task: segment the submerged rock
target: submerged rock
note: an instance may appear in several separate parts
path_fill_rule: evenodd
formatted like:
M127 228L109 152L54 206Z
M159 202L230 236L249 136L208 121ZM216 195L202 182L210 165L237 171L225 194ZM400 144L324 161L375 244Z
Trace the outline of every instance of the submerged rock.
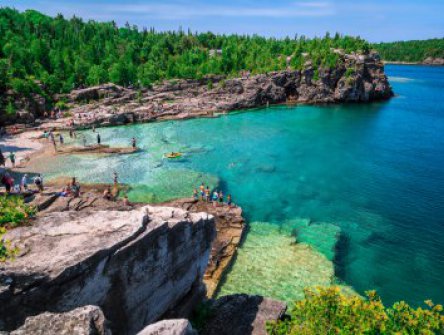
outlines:
M115 334L134 334L148 324L157 320L169 310L178 310L177 314L190 312L190 302L203 295L202 280L208 261L215 232L214 217L205 213L191 213L179 208L146 206L132 211L91 211L51 213L37 220L33 226L17 228L9 232L5 237L21 250L15 261L5 262L0 270L0 330L12 330L22 325L26 318L49 310L56 313L64 312L86 305L96 305L101 307Z
M238 293L257 294L289 302L304 299L304 288L314 286L331 286L334 282L334 265L324 255L305 243L296 243L295 231L309 225L309 220L301 219L279 225L265 222L253 222L249 224L249 230L245 240L238 250L236 261L228 273L217 296L221 296Z

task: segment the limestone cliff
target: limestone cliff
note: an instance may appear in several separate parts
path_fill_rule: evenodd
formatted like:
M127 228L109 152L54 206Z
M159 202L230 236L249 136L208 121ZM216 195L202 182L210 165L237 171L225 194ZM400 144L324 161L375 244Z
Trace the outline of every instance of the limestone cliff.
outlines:
M91 305L100 306L114 334L135 334L145 326L157 320L167 312L180 307L189 299L202 293L202 278L206 268L215 234L214 217L205 213L192 213L176 208L147 206L131 211L63 212L50 214L38 219L32 227L16 228L5 236L20 248L20 255L13 261L0 265L0 330L12 330L23 324L26 317L48 311L54 313L66 312L82 306Z

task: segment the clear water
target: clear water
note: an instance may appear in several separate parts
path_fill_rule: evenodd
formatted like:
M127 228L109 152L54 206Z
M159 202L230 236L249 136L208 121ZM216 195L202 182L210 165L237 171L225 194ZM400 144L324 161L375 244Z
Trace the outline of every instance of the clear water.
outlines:
M340 281L360 292L375 288L387 304L402 299L417 305L427 298L444 303L444 67L392 66L386 68L397 97L387 102L364 105L308 106L279 106L266 109L235 113L214 119L201 119L100 129L103 143L127 146L134 135L142 149L139 154L116 157L64 157L47 171L51 176L72 174L85 181L111 182L113 169L118 171L121 181L134 185L134 190L128 195L134 200L162 200L176 196L189 196L202 181L219 187L233 196L234 202L242 206L251 228L237 259L220 293L243 292L264 294L278 298L301 298L302 286ZM182 160L168 161L162 159L162 153L179 150L185 153ZM89 131L84 134L92 142L95 135Z

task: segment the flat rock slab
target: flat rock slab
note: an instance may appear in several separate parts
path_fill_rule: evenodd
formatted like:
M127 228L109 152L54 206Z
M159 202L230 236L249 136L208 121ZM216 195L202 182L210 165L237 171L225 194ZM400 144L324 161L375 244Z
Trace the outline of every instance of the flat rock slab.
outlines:
M46 312L26 319L25 324L17 330L11 332L10 335L29 335L31 334L40 335L111 335L111 331L108 329L106 320L100 308L96 306L84 306L68 312L59 314Z
M266 328L266 322L280 319L286 311L287 307L286 303L279 301L259 296L253 296L242 294L238 294L221 297L209 305L211 315L205 324L204 329L199 333L202 335L267 335Z
M51 213L39 219L37 223L31 227L22 227L9 231L5 238L12 241L20 250L20 254L12 261L6 263L0 276L6 276L10 273L17 277L21 274L28 275L32 273L36 275L35 279L53 279L77 264L84 262L88 258L99 252L114 247L117 241L124 241L138 235L143 228L143 223L148 223L148 215L145 208L129 212L109 211L100 211L91 213L85 212L63 212ZM150 228L154 229L159 222L154 222ZM17 290L21 285L16 281L15 286ZM32 281L27 285L33 285Z

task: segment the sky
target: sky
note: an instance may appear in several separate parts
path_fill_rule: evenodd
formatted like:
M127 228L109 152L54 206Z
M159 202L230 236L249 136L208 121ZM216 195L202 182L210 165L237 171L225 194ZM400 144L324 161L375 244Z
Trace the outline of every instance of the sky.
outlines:
M121 26L127 22L141 27L153 27L157 30L176 30L180 28L200 32L211 31L215 33L257 34L269 37L281 37L299 35L305 35L309 37L322 36L328 31L333 34L337 32L344 34L363 37L371 42L390 41L444 37L444 0L402 0L243 0L143 0L128 1L116 0L78 0L74 1L62 0L0 0L0 6L14 7L19 10L34 9L53 16L61 12L66 18L75 15L84 19L92 19L100 21L114 21Z

